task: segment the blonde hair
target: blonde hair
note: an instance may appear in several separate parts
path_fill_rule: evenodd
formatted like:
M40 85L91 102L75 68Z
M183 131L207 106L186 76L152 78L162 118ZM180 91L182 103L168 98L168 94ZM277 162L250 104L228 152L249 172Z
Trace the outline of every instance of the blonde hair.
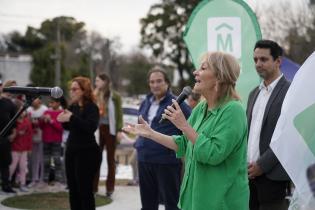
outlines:
M224 103L232 99L240 100L240 98L235 89L236 83L237 80L240 74L240 67L238 61L231 55L227 53L221 52L208 52L202 57L202 61L206 63L208 67L214 71L217 79L219 81L218 88L218 94L217 101L220 105L220 103Z

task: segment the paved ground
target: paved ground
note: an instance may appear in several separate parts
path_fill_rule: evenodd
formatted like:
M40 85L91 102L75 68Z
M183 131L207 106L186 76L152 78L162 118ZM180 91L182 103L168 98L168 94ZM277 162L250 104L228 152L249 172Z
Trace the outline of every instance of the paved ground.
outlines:
M113 202L107 205L103 206L97 208L97 210L140 210L141 206L139 190L139 186L116 186L115 191L112 198L113 198ZM6 207L0 204L0 208L2 210L18 210L20 209ZM105 191L104 186L99 188L101 194L105 195ZM9 196L1 195L0 193L0 203L4 199L8 197ZM164 207L160 205L159 210L165 209L164 208Z
M138 186L116 186L115 191L113 195L113 201L111 204L97 208L97 210L140 210L141 206L139 188ZM117 172L116 177L118 179L132 179L132 170L130 165L119 164L117 168ZM106 156L104 152L103 156L103 160L101 168L101 179L105 179L107 171L106 162ZM99 190L99 194L105 195L105 187L100 185ZM1 210L18 210L14 208L9 208L4 206L0 204L0 209ZM8 195L4 195L0 190L0 203L4 199L8 197ZM50 187L50 191L56 191L59 189L51 188ZM164 209L161 205L159 209Z
M115 192L113 195L113 201L111 204L97 208L97 210L139 210L141 206L140 201L139 191L139 187L131 186L116 186ZM0 209L3 210L15 210L17 209L13 208L6 207L0 204ZM0 193L0 202L4 199L8 197L7 195L1 195ZM100 189L100 193L104 195L105 194L105 190L101 188L104 188L104 186L99 188Z

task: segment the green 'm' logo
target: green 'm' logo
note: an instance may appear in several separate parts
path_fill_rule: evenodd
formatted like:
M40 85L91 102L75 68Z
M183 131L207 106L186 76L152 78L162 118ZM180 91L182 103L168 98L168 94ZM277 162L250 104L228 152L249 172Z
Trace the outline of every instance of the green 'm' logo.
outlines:
M254 13L244 0L202 0L194 10L188 21L184 34L184 39L194 64L195 68L199 68L202 55L207 52L222 51L231 54L240 62L241 70L241 74L238 80L236 88L240 94L244 107L246 107L247 99L250 91L260 83L260 79L257 75L255 68L253 57L253 51L256 41L262 38L258 22Z
M313 154L314 156L315 154L315 104L314 104L310 106L296 116L293 121L294 125L300 134L303 138L306 143Z
M233 52L233 46L232 35L233 34L229 33L225 36L225 40L223 34L218 32L222 29L223 28L225 28L231 31L233 31L233 27L225 23L222 24L215 28L215 31L219 33L217 33L217 50L220 51L229 52Z

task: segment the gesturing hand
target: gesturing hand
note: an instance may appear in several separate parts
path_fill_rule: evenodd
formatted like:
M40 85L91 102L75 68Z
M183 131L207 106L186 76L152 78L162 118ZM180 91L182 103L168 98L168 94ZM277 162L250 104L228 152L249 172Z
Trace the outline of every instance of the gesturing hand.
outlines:
M139 135L144 137L149 138L153 131L148 123L144 120L142 116L140 114L139 119L139 124L129 124L125 127L122 128L122 130L128 133L130 133L134 135Z
M61 122L61 123L65 122L69 122L70 120L70 118L72 114L73 113L68 110L66 108L64 111L60 113L57 117L57 121Z

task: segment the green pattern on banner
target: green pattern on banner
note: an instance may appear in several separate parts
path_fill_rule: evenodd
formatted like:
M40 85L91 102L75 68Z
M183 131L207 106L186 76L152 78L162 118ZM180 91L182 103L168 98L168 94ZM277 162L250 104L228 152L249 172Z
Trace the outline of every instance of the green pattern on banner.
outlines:
M195 68L199 68L201 56L208 51L223 51L232 54L239 60L241 68L241 74L236 87L241 96L244 106L246 104L249 92L256 86L259 84L260 80L256 72L253 59L253 49L256 42L261 39L261 31L255 15L248 5L243 0L204 0L195 8L189 19L184 35L184 40L190 53Z
M302 112L295 117L293 121L295 126L303 138L306 143L313 154L315 156L315 110L315 103L307 108Z

